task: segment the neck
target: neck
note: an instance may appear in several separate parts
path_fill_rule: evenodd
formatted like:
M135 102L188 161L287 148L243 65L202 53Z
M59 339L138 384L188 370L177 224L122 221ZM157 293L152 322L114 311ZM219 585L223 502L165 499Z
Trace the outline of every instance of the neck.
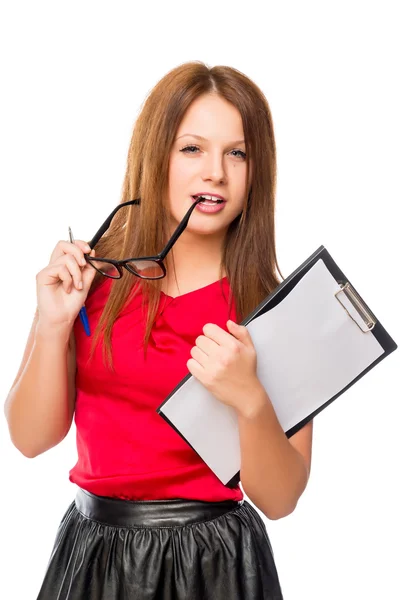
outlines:
M176 285L180 288L191 288L195 289L213 282L226 275L225 270L220 273L223 247L223 238L220 232L216 235L198 235L188 232L184 232L173 247L166 259L165 264L167 271L163 287Z

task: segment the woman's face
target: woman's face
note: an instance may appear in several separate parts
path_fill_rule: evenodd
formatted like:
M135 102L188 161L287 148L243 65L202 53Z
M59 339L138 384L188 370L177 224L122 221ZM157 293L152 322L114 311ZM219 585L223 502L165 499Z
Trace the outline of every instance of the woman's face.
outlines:
M192 213L185 231L201 234L215 234L224 235L229 225L242 211L248 192L246 188L246 174L248 167L241 114L233 105L215 94L204 94L192 102L185 114L179 127L171 151L169 169L169 207L171 215L171 225L175 228L193 203L193 194L217 194L226 199L220 211L213 213L200 212L197 206Z

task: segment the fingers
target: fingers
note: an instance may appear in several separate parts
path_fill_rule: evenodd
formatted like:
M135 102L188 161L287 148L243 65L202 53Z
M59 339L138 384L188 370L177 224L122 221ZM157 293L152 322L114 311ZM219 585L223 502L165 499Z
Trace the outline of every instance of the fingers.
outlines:
M84 257L84 253L89 253L91 249L88 243L81 240L76 240L72 243L68 241L60 240L56 245L50 258L49 265L57 261L66 254L70 254L74 256L78 264L82 264L80 265L85 267L86 261Z
M50 278L50 284L53 284L61 280L65 292L70 293L74 286L77 290L82 290L84 287L84 279L81 270L90 271L90 276L85 277L85 283L92 281L96 271L83 259L84 264L87 269L82 269L83 265L78 263L75 251L73 254L65 253L61 256L57 262L52 263L44 270ZM91 257L95 255L95 249L90 252ZM78 260L81 260L81 254L78 254Z
M66 264L61 264L52 264L47 267L37 274L37 280L40 285L42 279L47 278L41 284L48 285L52 285L61 282L65 292L70 293L72 286L72 276Z
M81 269L79 265L75 256L66 255L64 260L67 267L71 276L71 282L68 291L70 291L72 287L72 283L77 289L81 290L83 286L82 280ZM87 262L83 259L85 266ZM83 267L82 263L79 264Z
M90 263L91 262L86 262L86 266L83 268L82 272L83 286L85 290L87 286L89 288L91 284L97 271L96 270ZM95 251L94 249L90 252L89 256L94 257L95 255Z

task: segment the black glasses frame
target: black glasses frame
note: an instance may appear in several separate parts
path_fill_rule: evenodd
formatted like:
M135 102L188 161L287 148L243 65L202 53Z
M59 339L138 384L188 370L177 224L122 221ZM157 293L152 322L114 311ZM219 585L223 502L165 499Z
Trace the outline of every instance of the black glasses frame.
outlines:
M187 225L190 217L198 202L204 202L204 198L198 198L193 203L174 232L164 248L160 253L155 256L135 257L120 260L103 258L92 257L88 254L84 254L84 258L88 262L100 273L107 278L119 279L123 276L123 267L130 273L144 279L160 279L166 276L166 268L163 262L168 253L176 242L179 237L183 232ZM132 261L139 261L146 260L156 262L161 268L163 272L160 276L154 277L149 277L141 275L136 272L126 264ZM131 205L140 205L140 197L120 204L114 209L101 226L92 239L88 244L93 249L103 235L108 229L115 214L123 207ZM102 272L94 266L93 262L102 262L113 265L119 272L120 277L113 277Z

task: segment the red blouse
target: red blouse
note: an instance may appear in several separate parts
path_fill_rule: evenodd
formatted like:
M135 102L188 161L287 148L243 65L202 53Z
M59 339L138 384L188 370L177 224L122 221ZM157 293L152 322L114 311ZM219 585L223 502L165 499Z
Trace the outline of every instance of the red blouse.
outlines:
M143 354L143 337L145 325L142 310L142 293L128 300L115 322L111 337L115 374L103 365L101 340L91 362L87 364L92 337L86 336L81 321L77 318L74 325L77 364L75 421L78 461L69 473L69 481L94 494L131 500L145 500L174 498L195 499L207 501L240 500L244 497L239 484L233 488L226 487L200 457L155 410L188 372L186 362L191 358L190 351L206 323L212 322L227 331L226 321L230 318L236 321L235 309L228 315L229 284L226 277L209 285L174 298L162 292L157 316L149 342L146 361ZM92 334L100 317L113 281L108 277L87 299L86 307Z

